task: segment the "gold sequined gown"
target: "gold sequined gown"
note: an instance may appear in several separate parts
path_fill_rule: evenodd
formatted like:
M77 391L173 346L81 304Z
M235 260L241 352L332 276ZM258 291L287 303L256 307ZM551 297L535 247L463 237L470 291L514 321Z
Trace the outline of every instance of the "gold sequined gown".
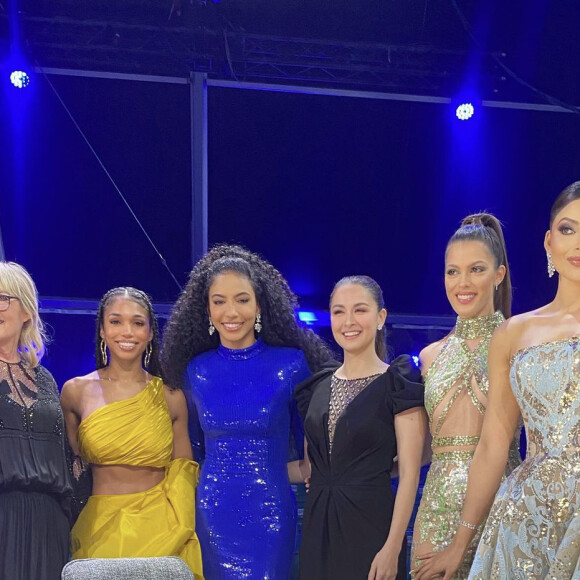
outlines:
M469 578L474 579L552 579L559 580L580 578L580 336L533 346L516 352L511 362L510 379L513 391L522 412L528 440L527 458L501 485L489 515Z
M493 331L505 320L500 311L492 314L471 319L458 319L454 331L447 339L424 376L425 388L425 407L429 416L433 454L431 465L426 480L414 527L411 561L417 566L416 556L434 551L440 551L450 544L458 526L466 492L469 467L481 432L489 385L487 370L487 360L489 344ZM453 577L458 580L467 578L480 536L479 530L469 547L461 567ZM520 463L518 448L519 432L511 447L506 475Z

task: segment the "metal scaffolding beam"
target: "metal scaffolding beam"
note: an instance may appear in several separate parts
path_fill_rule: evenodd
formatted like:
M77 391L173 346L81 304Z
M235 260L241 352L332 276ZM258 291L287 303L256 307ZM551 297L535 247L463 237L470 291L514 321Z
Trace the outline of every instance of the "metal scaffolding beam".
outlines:
M280 83L359 90L389 90L446 96L454 92L463 78L467 56L466 52L438 49L426 46L363 42L352 42L268 36L237 31L211 30L205 28L158 26L108 21L84 20L60 17L24 16L23 21L24 35L33 57L43 67L77 69L188 78L191 71L207 74L209 80L229 80L244 82ZM491 96L502 83L500 72L491 63L480 75L487 96Z

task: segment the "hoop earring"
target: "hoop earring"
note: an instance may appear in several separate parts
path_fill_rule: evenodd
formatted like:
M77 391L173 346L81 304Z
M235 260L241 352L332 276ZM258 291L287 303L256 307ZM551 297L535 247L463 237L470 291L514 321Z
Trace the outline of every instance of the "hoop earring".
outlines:
M108 361L107 350L105 341L101 338L100 346L100 350L104 366L108 366Z
M257 313L255 322L254 327L256 333L260 333L262 329L261 318L261 314L259 313Z
M144 357L144 366L147 370L149 367L152 351L152 347L151 342L149 342L146 348L146 349Z
M552 256L550 252L546 252L547 258L547 269L549 278L553 277L553 276L555 272L555 268L553 263Z
M210 336L212 336L216 330L210 317L209 319L209 323L208 332Z

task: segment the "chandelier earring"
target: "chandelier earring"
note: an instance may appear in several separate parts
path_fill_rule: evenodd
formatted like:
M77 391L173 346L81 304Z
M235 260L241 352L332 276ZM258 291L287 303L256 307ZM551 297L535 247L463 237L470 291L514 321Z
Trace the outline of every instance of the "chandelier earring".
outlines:
M256 333L260 333L262 329L261 318L261 314L259 313L257 313L254 326Z
M144 366L147 370L149 368L152 351L152 346L151 342L149 342L146 348L144 358Z
M108 363L107 349L106 344L103 338L101 338L100 346L100 350L102 358L102 361L105 367L109 364Z
M546 252L547 258L547 269L549 278L553 277L553 276L555 272L555 268L553 263L552 256L550 252Z
M216 329L215 328L211 319L210 317L209 319L209 323L208 332L210 336L214 336L213 335Z

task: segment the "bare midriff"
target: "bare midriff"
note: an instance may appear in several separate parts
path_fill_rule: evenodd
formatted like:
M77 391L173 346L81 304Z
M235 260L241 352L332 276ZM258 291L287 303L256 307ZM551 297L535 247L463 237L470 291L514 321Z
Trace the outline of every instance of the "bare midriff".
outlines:
M145 491L154 487L160 483L164 478L165 472L164 468L122 465L91 465L93 480L93 495L113 495L137 493Z

